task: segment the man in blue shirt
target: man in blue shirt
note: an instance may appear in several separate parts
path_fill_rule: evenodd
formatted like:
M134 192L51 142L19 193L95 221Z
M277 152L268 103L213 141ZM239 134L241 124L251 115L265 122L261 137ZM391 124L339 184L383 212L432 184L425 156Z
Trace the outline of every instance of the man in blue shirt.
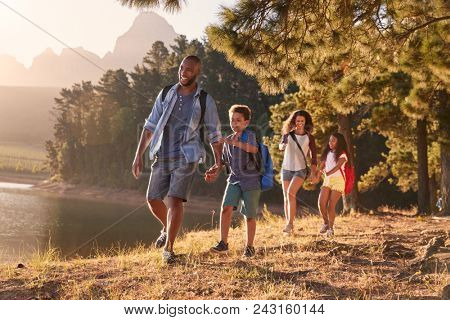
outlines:
M132 168L133 175L138 178L142 170L143 164L143 155L148 145L150 158L153 162L147 193L147 200L151 211L164 227L155 245L159 248L164 246L163 259L166 263L172 263L175 259L173 245L182 222L184 212L183 203L188 200L194 175L198 167L198 163L205 161L206 153L200 136L201 116L200 94L202 90L197 82L201 69L201 63L199 58L195 56L188 56L181 62L178 74L180 81L169 89L164 99L161 91L156 100L150 115L146 120L137 149ZM208 138L214 153L215 164L207 171L207 175L215 175L222 169L221 158L222 149L220 123L215 102L211 96L207 94L204 118L204 124L208 134ZM168 209L164 203L163 198L168 195Z

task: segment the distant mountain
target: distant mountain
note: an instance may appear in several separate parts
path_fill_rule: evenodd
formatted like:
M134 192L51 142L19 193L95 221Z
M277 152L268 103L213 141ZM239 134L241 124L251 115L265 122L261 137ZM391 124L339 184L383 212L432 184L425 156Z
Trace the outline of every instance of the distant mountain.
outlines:
M8 55L0 55L0 83L9 83L13 85L26 81L27 69L13 57Z
M54 98L58 96L60 88L26 87L4 87L0 86L0 141L18 142L43 145L45 140L51 138L53 133L53 119L50 111L54 105Z
M131 28L124 34L117 39L113 52L108 52L103 59L104 66L110 68L119 65L126 70L131 70L137 63L141 63L143 57L149 50L154 42L159 40L165 42L165 45L172 44L174 39L178 36L175 32L172 26L169 25L165 19L153 12L149 12L145 13L141 13L135 20Z
M130 29L117 39L113 52L109 52L102 58L91 52L82 48L64 48L59 56L51 49L47 49L42 53L35 57L30 68L26 68L12 57L7 55L0 55L0 85L13 86L66 87L82 80L89 80L96 82L106 69L115 69L122 68L130 72L136 64L141 63L144 56L150 49L153 43L159 40L169 46L177 36L173 28L165 19L153 12L145 12L138 15Z
M61 54L57 55L50 49L45 50L43 53L34 58L32 65L28 71L29 78L25 81L24 85L31 86L35 85L44 86L69 86L73 83L83 80L97 80L103 73L101 69L95 66L101 66L102 62L100 57L80 47L71 49L66 48L62 50Z

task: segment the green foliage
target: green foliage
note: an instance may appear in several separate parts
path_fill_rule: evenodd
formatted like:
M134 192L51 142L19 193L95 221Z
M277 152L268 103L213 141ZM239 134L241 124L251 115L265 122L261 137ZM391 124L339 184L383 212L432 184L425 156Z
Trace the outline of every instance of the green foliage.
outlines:
M359 183L359 187L361 192L365 192L375 188L388 177L389 173L388 167L386 162L382 161L376 165L371 167L368 172L361 176L361 182Z
M418 191L418 180L417 169L418 165L417 148L417 139L415 115L427 116L428 122L428 160L429 176L440 177L440 163L439 146L437 139L439 135L438 120L433 117L434 111L429 109L429 103L414 107L409 104L410 99L415 95L415 84L414 79L411 75L404 72L387 72L378 76L372 81L368 83L366 94L372 100L371 118L364 119L360 127L361 130L367 129L386 137L386 146L389 152L383 155L385 161L373 167L361 177L361 184L362 190L370 190L386 179L391 183L397 186L403 193L409 190ZM424 108L419 112L420 108Z
M388 47L390 55L396 49L399 41L403 41L416 31L438 22L448 20L449 3L441 0L433 1L396 0L392 1L373 0L369 1L346 1L338 0L328 1L306 0L302 1L290 0L264 0L260 1L240 0L231 8L223 8L220 13L221 23L207 28L207 34L214 48L226 54L228 59L245 72L256 77L264 90L271 93L283 91L292 80L301 85L315 76L315 68L311 68L311 64L319 65L324 68L338 72L341 68L339 63L348 58L352 59L351 67L366 64L379 55L383 44Z

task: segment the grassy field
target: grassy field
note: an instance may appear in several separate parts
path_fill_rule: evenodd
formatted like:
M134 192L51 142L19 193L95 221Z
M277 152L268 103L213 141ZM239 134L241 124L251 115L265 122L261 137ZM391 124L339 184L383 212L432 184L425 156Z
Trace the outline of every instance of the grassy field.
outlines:
M43 146L22 144L16 143L0 142L0 171L5 171L23 173L41 173L47 171L45 167L46 153Z
M448 273L450 245L448 235L450 228L450 220L416 217L396 213L374 214L370 215L354 214L337 218L334 239L325 238L317 233L321 221L316 215L297 221L295 235L286 237L281 234L283 219L266 211L263 219L258 222L256 245L258 254L252 259L241 258L244 243L242 226L230 231L230 253L225 256L212 255L208 250L217 238L218 230L190 232L176 242L177 263L169 266L162 263L160 250L143 246L130 250L117 250L88 259L62 260L55 249L36 256L20 268L15 265L0 265L0 299L441 299L450 279Z

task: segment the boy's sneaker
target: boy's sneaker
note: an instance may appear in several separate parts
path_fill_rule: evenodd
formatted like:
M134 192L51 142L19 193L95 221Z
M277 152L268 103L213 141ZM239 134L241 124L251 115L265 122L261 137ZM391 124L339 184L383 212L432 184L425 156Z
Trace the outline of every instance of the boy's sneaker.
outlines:
M292 234L294 230L294 228L292 224L288 224L284 227L283 232L283 233L290 234Z
M216 245L210 248L210 251L215 253L224 254L228 252L228 244L225 244L223 240L220 240Z
M328 224L323 224L320 230L319 229L319 233L323 234L327 232L329 228Z
M333 228L329 228L326 232L326 236L328 237L332 237L334 236L334 232Z
M164 263L168 264L172 264L176 261L176 257L173 251L168 251L165 249L164 248L162 255L162 259Z
M163 231L162 230L160 235L155 242L155 247L157 248L161 248L165 245L167 238L167 232Z
M255 248L252 246L246 246L244 251L243 256L245 258L250 258L254 256L255 254Z

